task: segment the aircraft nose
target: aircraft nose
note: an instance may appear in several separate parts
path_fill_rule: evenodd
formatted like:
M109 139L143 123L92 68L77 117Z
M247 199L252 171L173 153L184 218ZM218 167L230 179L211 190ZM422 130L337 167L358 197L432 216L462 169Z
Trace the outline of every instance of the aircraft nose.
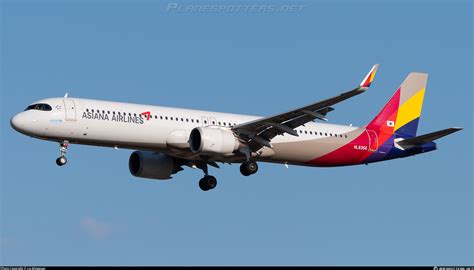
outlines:
M24 117L21 115L20 114L22 113L14 115L11 119L10 122L10 123L13 128L18 131L21 131L24 127L25 123L24 122Z

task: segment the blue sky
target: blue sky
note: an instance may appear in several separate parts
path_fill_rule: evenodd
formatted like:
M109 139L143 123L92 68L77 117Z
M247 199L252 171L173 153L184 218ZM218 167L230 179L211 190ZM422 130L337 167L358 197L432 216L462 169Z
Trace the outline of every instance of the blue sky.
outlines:
M186 7L190 1L1 1L1 191L0 264L65 265L369 265L442 265L473 264L472 80L473 38L472 2L468 1L286 1L245 1L244 4L303 5L297 12L180 12L166 9L171 2ZM329 117L331 123L364 125L378 112L410 71L430 73L419 130L421 134L453 126L465 127L463 131L437 141L440 150L423 155L365 166L334 168L314 168L261 164L258 174L247 178L240 175L238 165L223 165L221 170L210 169L220 182L213 192L203 192L197 187L201 171L188 169L181 172L171 181L148 181L135 178L127 171L130 151L74 145L68 151L68 165L60 168L54 163L60 151L55 143L36 140L17 133L9 127L9 118L32 102L46 97L69 96L259 115L269 115L332 96L354 88L375 62L381 65L369 92L337 105ZM198 2L193 4L219 4L216 0Z

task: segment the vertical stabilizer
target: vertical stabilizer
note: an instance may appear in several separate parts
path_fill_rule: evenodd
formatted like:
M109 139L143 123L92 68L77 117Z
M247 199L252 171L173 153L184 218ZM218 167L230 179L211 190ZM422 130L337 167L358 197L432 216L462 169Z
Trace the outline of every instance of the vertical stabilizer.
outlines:
M424 73L418 73L414 72L409 74L379 114L367 125L367 129L374 130L390 134L395 134L395 137L406 138L410 138L416 136L419 119L420 118L428 74Z

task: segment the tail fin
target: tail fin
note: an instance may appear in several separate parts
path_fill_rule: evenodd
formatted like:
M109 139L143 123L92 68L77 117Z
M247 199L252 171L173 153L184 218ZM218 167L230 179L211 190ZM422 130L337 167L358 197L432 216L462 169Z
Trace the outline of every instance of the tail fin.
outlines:
M416 73L414 72L409 74L379 114L367 125L367 129L375 130L389 134L395 134L397 138L411 138L416 136L417 129L422 107L428 74L424 73Z

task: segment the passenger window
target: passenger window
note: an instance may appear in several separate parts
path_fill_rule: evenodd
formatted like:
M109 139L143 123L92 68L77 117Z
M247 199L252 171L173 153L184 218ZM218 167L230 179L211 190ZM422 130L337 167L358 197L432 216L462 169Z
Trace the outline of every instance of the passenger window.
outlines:
M110 114L110 111L107 111L107 114Z
M196 120L197 123L199 123L199 120Z

